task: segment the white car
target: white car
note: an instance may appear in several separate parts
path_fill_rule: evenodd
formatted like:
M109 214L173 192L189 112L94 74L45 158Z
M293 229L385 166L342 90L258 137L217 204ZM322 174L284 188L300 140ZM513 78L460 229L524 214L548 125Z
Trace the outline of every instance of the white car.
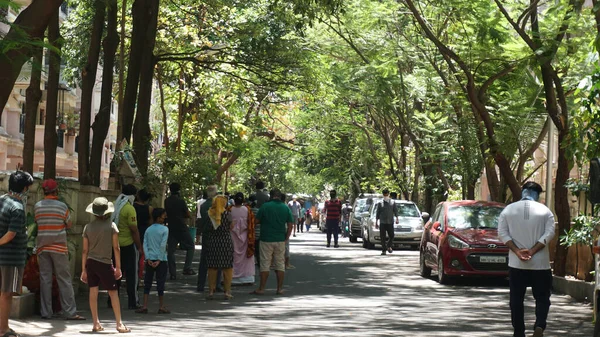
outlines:
M394 238L393 243L395 247L402 245L408 245L414 249L418 249L423 231L423 220L422 215L415 203L411 201L401 200L393 200L398 208L399 218L399 223L394 225ZM368 216L363 217L361 226L362 232L363 248L372 249L381 242L380 234L380 230L375 227L377 210L377 205L384 199L378 198L373 200L369 210ZM424 213L423 215L429 215Z

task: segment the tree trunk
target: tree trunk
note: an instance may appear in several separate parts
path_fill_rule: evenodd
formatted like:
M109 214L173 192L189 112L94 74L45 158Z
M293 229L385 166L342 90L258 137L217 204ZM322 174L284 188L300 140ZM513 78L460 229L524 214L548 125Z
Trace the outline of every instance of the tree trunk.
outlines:
M122 102L123 108L123 121L122 138L131 143L131 136L136 106L142 61L144 49L144 44L146 40L146 27L148 23L147 8L147 2L150 0L135 0L132 7L133 25L128 66L128 72L125 89L125 95Z
M160 99L161 101L160 105L162 113L163 131L163 139L165 150L168 155L169 151L169 141L167 119L167 112L165 106L165 102L162 75L159 69L157 72L157 78L160 95Z
M419 204L419 183L421 175L420 149L417 146L415 149L414 161L414 165L415 169L413 180L413 189L412 193L411 198L410 200L414 202L415 204Z
M184 85L184 77L183 70L181 67L179 77L179 85L178 108L178 116L177 135L175 147L176 152L181 152L181 143L182 133L184 122L184 104L183 93L185 88Z
M92 127L94 131L90 157L90 171L91 181L94 186L100 186L101 182L101 176L102 158L104 151L104 146L110 125L110 116L112 105L113 74L115 61L115 56L119 40L117 29L117 0L107 0L106 4L107 12L107 34L103 43L103 70L102 81L101 98L99 110Z
M239 157L239 155L234 153L229 156L226 162L221 165L220 163L216 173L215 181L218 185L221 181L223 176L229 169L237 160ZM220 161L219 159L218 162L221 161L222 163L222 156Z
M137 106L137 110L133 132L133 145L136 162L141 174L145 176L147 172L151 137L152 137L149 123L152 93L154 68L155 64L154 50L157 31L157 23L160 0L147 0L148 10L147 12L148 18L146 30L144 48L141 65L140 85Z
M20 13L14 22L9 31L3 39L5 41L38 41L43 39L45 30L48 26L50 20L57 12L63 0L34 0L27 8ZM0 54L0 118L17 79L23 66L33 55L35 47L34 44L28 43L23 44L19 44L14 48Z
M31 74L30 84L26 92L25 115L24 145L23 148L23 170L33 174L34 166L35 139L37 112L42 95L41 86L41 77L43 57L43 47L37 47L34 52Z
M127 17L126 13L127 5L127 0L122 0L120 29L121 27L120 38L120 44L119 67L119 80L118 103L118 111L117 134L117 149L119 149L120 144L123 138L123 111L124 89L125 59L125 24ZM110 168L115 168L112 164Z
M103 1L95 1L95 14L93 23L93 27L88 54L87 62L82 72L81 106L80 125L78 147L79 180L82 185L89 185L92 183L90 173L90 129L92 110L92 102L94 86L96 81L97 69L98 64L104 25L105 7Z
M433 214L434 206L433 195L434 197L433 189L435 184L434 177L433 163L428 158L424 158L422 162L422 168L425 180L425 196L424 200L423 209L430 214Z
M59 54L61 46L59 42L60 37L59 24L59 10L56 10L54 15L49 22L48 33L48 37L50 45L59 50L58 54L50 49L49 51L50 59L48 81L46 114L44 134L44 179L54 179L56 176L56 153L58 140L56 127L57 121L58 101L61 58Z
M571 166L567 156L567 149L563 146L569 137L569 130L567 124L559 132L558 141L559 139L559 148L557 160L558 164L555 183L555 210L558 222L557 233L564 233L570 229L570 225L571 219L569 203L569 192L567 187L565 186L569 178ZM556 245L556 252L554 262L554 274L558 276L566 276L567 247L560 244Z

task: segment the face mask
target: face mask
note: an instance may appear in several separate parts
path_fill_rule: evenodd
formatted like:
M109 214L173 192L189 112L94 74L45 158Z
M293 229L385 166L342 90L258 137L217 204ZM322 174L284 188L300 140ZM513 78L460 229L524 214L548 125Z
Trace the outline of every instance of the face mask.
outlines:
M389 202L390 201L390 197L389 196L385 196L384 199L384 201Z

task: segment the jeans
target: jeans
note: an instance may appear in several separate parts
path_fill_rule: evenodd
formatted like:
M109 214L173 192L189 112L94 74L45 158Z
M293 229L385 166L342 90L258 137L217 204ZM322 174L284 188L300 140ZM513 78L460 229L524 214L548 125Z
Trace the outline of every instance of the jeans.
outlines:
M138 306L139 300L137 292L138 282L138 267L139 253L134 244L120 247L121 257L121 267L126 280L128 300L128 308L134 308ZM121 280L117 280L118 289L120 289L121 284Z
M176 276L176 267L175 252L177 248L177 244L180 244L181 248L187 251L186 256L184 267L184 271L191 270L192 268L193 257L195 249L195 243L187 227L182 229L174 228L170 228L168 240L168 249L167 247L169 273L172 277Z
M552 274L551 270L529 270L509 268L510 303L512 324L514 329L514 337L525 337L524 307L524 299L527 287L531 285L533 296L536 302L536 321L533 328L540 327L545 330L548 313L551 304L550 300L552 284Z
M331 237L333 233L334 241L334 245L338 245L338 237L340 228L339 227L339 220L337 219L327 219L326 222L327 240L327 244L330 245L331 241Z
M206 284L208 269L206 258L207 254L208 239L208 235L205 233L201 236L202 246L200 260L198 273L197 284L197 291L203 292ZM222 277L222 273L220 270L217 274L217 280L216 282L217 286L220 285Z
M388 224L380 223L380 240L381 238L382 251L385 252L388 248L393 246L394 232L394 225L392 224Z
M67 317L71 317L76 315L76 306L69 266L68 254L55 253L51 252L43 252L38 255L38 260L40 275L40 296L41 304L40 309L42 317L49 318L53 316L52 301L52 281L53 272L56 277L60 292L60 301L62 309Z
M151 289L153 280L156 274L156 286L159 297L164 295L166 278L167 278L168 265L167 261L161 261L157 267L155 268L145 263L144 290L144 294L149 294Z

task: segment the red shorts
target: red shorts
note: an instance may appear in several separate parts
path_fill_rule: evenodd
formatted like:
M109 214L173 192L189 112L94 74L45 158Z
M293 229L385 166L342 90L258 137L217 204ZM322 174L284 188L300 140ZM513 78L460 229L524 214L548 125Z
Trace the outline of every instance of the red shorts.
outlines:
M88 279L88 283L89 287L97 287L101 284L104 290L117 290L118 288L117 283L115 279L114 272L115 270L112 264L106 264L89 258L86 262L86 270Z

